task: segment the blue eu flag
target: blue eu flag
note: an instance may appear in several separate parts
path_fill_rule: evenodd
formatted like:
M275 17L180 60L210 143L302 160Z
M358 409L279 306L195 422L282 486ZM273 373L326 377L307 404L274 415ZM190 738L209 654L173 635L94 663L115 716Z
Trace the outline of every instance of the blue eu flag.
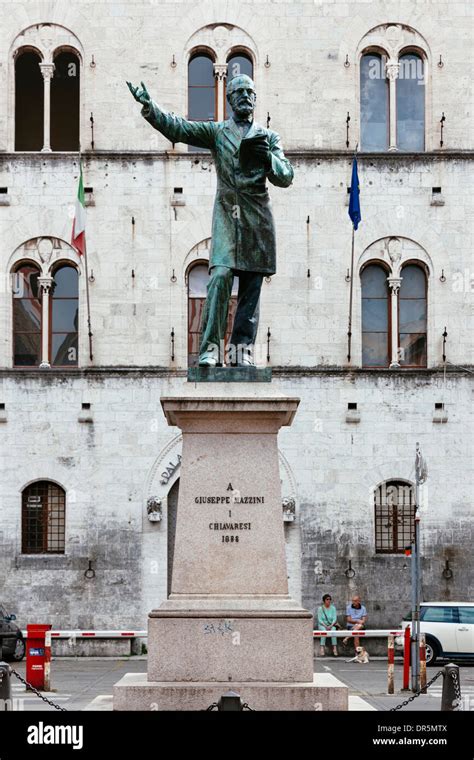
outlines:
M359 182L357 166L357 159L354 157L353 161L352 172L349 206L348 212L353 224L354 230L357 230L361 217L360 202L359 198L360 194Z

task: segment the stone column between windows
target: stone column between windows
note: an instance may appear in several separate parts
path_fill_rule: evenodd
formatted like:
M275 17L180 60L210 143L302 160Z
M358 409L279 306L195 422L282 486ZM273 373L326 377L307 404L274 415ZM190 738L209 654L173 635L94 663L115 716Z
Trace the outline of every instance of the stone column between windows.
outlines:
M44 124L43 145L42 152L51 152L50 137L50 102L51 80L53 76L55 67L54 63L43 63L39 65L43 77L44 87Z
M39 366L42 369L48 369L51 367L49 359L50 307L49 309L50 297L50 292L53 282L53 278L50 276L42 276L38 278L38 283L41 288L42 298L42 317L41 350L41 362Z
M396 126L397 122L396 109L396 81L398 77L400 64L397 62L389 61L386 65L386 75L389 81L389 151L393 151L397 150L397 143Z
M214 75L217 81L217 105L216 120L220 121L224 120L224 105L226 81L227 69L227 64L216 64L215 62L213 66L214 70Z
M389 277L387 279L391 292L391 359L390 368L396 368L400 367L399 358L398 331L398 295L401 283L403 278Z

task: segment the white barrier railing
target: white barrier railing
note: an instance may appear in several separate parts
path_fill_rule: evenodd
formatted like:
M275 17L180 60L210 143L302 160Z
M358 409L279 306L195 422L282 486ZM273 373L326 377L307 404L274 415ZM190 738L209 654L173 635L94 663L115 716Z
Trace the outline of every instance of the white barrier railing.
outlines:
M147 631L132 631L128 630L124 631L113 630L107 631L91 631L69 630L52 630L48 632L52 639L63 639L82 638L86 639L91 638L147 638ZM22 631L23 637L27 639L27 631Z
M359 630L355 631L342 629L338 630L325 630L323 631L313 630L313 637L324 637L324 636L345 638L352 637L377 637L400 636L405 635L403 630L374 629L372 630Z
M127 631L113 630L96 631L74 630L50 630L51 639L86 638L147 638L147 631L141 630ZM350 637L387 637L391 635L396 636L403 636L404 630L373 629L369 630L360 630L356 631L341 629L339 630L326 630L322 631L316 630L313 631L313 637L323 637L332 636L341 638ZM22 631L23 637L27 639L27 631Z

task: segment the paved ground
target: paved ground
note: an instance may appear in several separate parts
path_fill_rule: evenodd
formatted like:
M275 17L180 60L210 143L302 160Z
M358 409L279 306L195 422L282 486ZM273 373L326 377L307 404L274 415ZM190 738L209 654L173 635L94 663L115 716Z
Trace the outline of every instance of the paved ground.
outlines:
M329 672L349 686L349 695L356 695L362 698L379 711L387 711L412 696L412 692L401 692L403 680L403 668L401 660L395 664L395 673L394 680L395 692L393 696L387 694L387 658L373 659L366 665L362 665L347 662L350 656L345 657L341 656L335 658L330 656L315 659L315 672ZM442 686L442 676L437 680L428 690L428 694L419 696L402 709L406 711L432 710L440 711ZM474 710L474 664L468 664L460 668L461 693L464 699L464 709ZM427 681L431 680L443 666L442 661L427 669Z
M146 672L147 661L145 657L131 657L122 659L108 658L69 658L53 659L51 666L51 687L54 691L43 695L69 710L82 710L98 695L112 695L112 687L126 672ZM29 711L38 710L51 710L55 712L54 708L48 705L33 693L25 691L25 686L12 675L12 696L14 700L14 709ZM25 660L20 663L9 663L25 678Z
M54 691L46 696L69 710L83 710L96 696L112 694L112 686L127 672L146 672L146 657L131 657L122 659L103 658L68 658L54 659L51 666L51 684ZM368 665L359 665L345 662L347 658L341 656L337 659L329 657L315 659L315 672L329 672L349 686L351 696L359 696L379 711L385 711L398 704L412 693L400 693L402 682L402 663L397 663L395 667L395 695L391 696L386 695L387 677L386 659L372 659ZM30 692L25 692L23 684L13 677L12 682L13 687L14 709L30 711L37 710L55 710ZM427 710L440 711L442 677L429 689L428 695L422 695L407 706L403 710ZM474 710L474 664L461 667L461 686L464 699L464 709ZM25 674L25 661L15 664L15 668L24 678ZM428 668L428 680L436 674L441 666L436 665L432 668Z

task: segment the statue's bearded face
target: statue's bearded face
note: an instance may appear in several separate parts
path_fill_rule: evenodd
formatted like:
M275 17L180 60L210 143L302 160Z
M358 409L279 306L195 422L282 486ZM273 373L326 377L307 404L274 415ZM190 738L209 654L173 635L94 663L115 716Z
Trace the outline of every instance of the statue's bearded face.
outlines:
M246 118L254 112L256 100L256 95L252 80L248 77L239 77L231 91L227 96L228 100L233 111L236 116L242 118Z

